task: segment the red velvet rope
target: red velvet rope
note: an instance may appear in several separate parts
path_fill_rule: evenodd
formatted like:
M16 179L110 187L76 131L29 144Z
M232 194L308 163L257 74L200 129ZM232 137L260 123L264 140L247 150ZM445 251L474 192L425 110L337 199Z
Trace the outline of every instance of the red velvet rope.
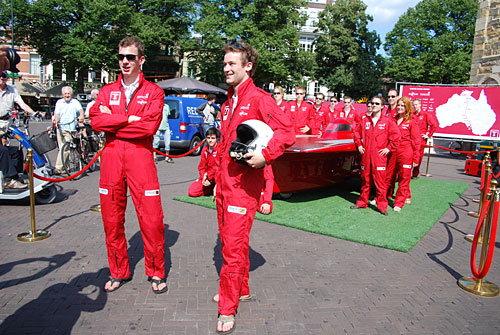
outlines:
M481 268L481 273L477 271L476 264L476 253L478 241L481 229L483 225L486 214L489 210L490 205L492 200L486 200L483 204L481 213L478 222L474 236L472 244L470 264L472 273L475 278L481 279L480 274L484 271ZM497 214L498 216L498 211Z
M90 166L95 163L95 162L99 157L102 153L101 149L96 155L83 169L72 175L67 177L61 178L49 178L33 173L34 177L41 180L51 182L61 182L65 181L70 180L80 175L90 168ZM27 165L25 165L26 171L27 169Z
M494 210L491 228L490 232L488 252L484 266L480 273L479 272L480 277L477 278L484 278L487 274L488 273L492 263L496 240L497 224L499 212L499 202L495 201L494 204Z
M483 160L483 164L480 165L482 165L481 170L481 176L480 174L481 178L481 192L484 188L484 181L485 165Z
M430 146L426 145L422 145L422 146L427 147L434 147L439 148L443 150L460 153L471 154L485 153L489 153L495 150L481 151L461 151L447 148L436 145Z
M492 172L490 176L493 176L493 178L498 179L500 176L500 172L496 175Z
M189 151L183 154L179 155L171 155L163 153L160 151L154 148L153 147L153 151L163 156L173 158L179 158L184 157L190 154L199 148L205 141L205 139L203 139L198 145Z

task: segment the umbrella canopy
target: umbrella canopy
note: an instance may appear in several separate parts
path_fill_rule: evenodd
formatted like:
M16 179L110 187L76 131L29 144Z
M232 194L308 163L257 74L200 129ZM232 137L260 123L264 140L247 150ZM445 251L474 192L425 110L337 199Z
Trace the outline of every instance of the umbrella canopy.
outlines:
M199 93L210 93L218 95L227 94L227 92L220 88L201 81L199 81L189 77L181 77L177 78L169 79L157 82L156 84L160 87L166 91L173 91L180 94Z
M39 96L43 92L40 89L26 82L16 82L16 88L20 95L23 96Z
M62 93L61 90L64 86L68 86L69 85L64 83L53 87L41 93L42 98L43 97L54 98L60 98L62 97Z

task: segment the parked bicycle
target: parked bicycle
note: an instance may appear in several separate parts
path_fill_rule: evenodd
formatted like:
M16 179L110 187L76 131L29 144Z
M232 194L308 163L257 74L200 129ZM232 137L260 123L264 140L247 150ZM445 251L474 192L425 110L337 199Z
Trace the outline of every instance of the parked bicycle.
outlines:
M93 131L91 127L81 126L77 126L77 131L73 136L73 140L64 144L61 151L63 167L68 175L72 175L81 170L93 159L99 150L99 143L101 139L100 135ZM89 168L90 171L95 171L98 167L99 162L95 161ZM80 179L83 175L83 174L74 178L75 180Z

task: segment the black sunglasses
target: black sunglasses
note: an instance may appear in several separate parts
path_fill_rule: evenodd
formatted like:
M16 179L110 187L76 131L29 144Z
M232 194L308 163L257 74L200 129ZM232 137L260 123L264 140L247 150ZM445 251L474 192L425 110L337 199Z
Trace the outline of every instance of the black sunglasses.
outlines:
M381 103L379 102L372 102L372 105L381 105Z
M395 98L398 96L394 95L388 95L388 98Z
M119 61L123 61L125 57L129 61L131 61L136 60L137 56L138 55L132 54L118 54L117 57Z
M282 93L279 92L273 92L273 95L278 95Z
M339 101L335 100L330 100L330 102L337 103Z

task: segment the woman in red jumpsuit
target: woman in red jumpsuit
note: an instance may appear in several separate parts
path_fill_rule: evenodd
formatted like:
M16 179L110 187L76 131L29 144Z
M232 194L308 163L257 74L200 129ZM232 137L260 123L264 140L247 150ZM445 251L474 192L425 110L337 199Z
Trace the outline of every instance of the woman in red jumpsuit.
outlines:
M382 215L388 215L387 210L388 205L387 196L386 171L388 153L394 151L397 147L400 137L400 132L395 122L381 113L384 105L384 98L377 96L372 98L372 114L363 118L358 127L358 134L354 139L359 151L362 155L361 170L362 185L360 196L355 205L351 206L351 209L367 208L369 198L371 181L373 180L376 188L376 201L378 209Z
M395 151L391 153L389 160L386 179L389 189L388 194L391 196L395 187L396 175L399 181L394 203L394 212L400 212L405 203L406 199L410 198L410 182L412 174L412 168L419 163L420 135L419 125L412 118L413 107L411 100L407 97L403 97L398 99L396 107L396 122L401 133L401 138L398 146Z

